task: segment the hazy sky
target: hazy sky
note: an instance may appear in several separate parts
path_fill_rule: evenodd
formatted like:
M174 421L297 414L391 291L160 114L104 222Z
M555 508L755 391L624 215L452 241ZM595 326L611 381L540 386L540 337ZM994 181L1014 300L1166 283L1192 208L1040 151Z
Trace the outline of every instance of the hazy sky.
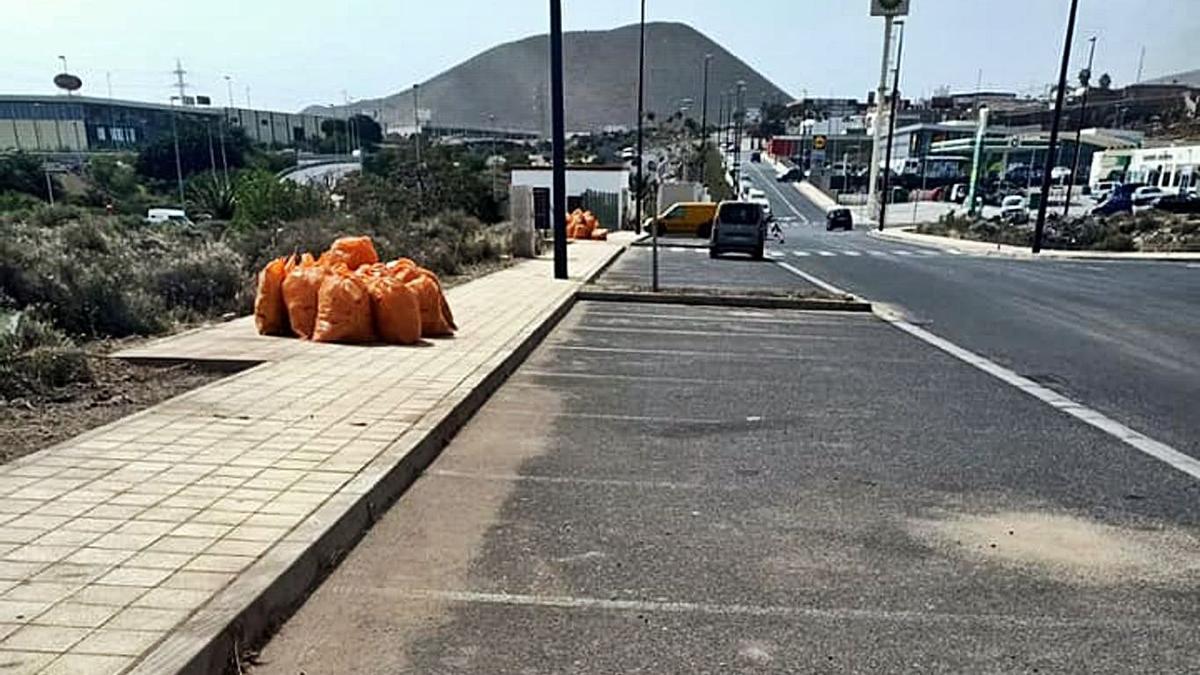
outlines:
M84 94L106 96L105 75L110 72L114 97L163 101L169 96L175 57L181 57L194 93L209 93L217 104L228 101L224 75L232 76L236 103L244 106L248 84L253 106L292 110L311 103L342 102L344 89L351 98L375 97L407 88L497 43L547 31L548 12L546 0L96 0L0 0L6 6L0 50L0 93L52 93L51 77L59 69L58 55L67 55L70 68L84 79ZM867 0L648 0L648 19L686 22L713 38L791 94L864 96L878 78L882 20L869 17ZM984 87L1037 92L1056 77L1069 0L912 0L901 88L910 95L927 94L942 84L956 90L973 89L981 68ZM1082 0L1072 73L1084 65L1088 35L1099 35L1095 72L1110 72L1117 86L1135 78L1139 49L1146 45L1145 78L1200 67L1200 0ZM638 0L563 0L566 29L605 29L637 21Z

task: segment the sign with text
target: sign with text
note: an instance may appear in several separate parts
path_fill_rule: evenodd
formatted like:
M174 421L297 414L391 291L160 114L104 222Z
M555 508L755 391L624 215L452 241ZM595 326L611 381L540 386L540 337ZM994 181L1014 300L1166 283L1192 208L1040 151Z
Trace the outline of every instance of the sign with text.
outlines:
M871 16L906 16L909 12L909 8L910 0L871 0Z

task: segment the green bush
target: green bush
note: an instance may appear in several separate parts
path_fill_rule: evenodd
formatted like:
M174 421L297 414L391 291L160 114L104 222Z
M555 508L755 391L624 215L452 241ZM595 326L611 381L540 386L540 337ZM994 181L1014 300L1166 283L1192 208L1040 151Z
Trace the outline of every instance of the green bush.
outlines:
M78 382L86 382L92 378L85 353L76 347L62 332L26 313L18 313L0 329L0 398L9 399L36 393Z

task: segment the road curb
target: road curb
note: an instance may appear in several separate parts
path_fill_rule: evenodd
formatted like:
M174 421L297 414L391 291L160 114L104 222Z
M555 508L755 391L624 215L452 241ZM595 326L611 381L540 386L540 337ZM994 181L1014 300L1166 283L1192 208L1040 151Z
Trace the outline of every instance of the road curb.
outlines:
M1110 261L1195 262L1200 261L1200 252L1133 252L1127 253L1096 251L1074 251L1054 249L1044 249L1037 255L1023 248L1007 245L911 232L906 228L899 228L895 230L869 231L870 236L917 245L974 254L1030 260L1041 259L1059 259L1089 261Z
M419 422L386 447L381 454L220 593L165 638L129 671L126 675L159 675L166 673L201 675L241 671L239 659L249 648L261 644L296 611L345 556L442 451L452 438L572 309L579 298L581 286L539 316L515 337L517 344L505 354L504 349L435 404ZM628 245L616 249L608 259L584 277L584 284L596 278L624 252Z
M654 293L647 291L626 291L595 289L582 289L576 294L576 299L582 301L615 302L631 302L655 304L668 304L704 306L831 311L872 312L872 303L859 300L843 300L812 298L793 298L739 295L717 295L693 293Z

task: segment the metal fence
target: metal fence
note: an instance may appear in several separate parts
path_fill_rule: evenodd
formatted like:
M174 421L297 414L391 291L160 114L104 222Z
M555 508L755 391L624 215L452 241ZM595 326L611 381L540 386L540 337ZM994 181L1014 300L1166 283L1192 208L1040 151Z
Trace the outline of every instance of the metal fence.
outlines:
M620 210L619 202L620 194L594 191L584 191L581 200L581 208L591 211L599 221L601 227L613 230L619 230L623 225L619 222Z

